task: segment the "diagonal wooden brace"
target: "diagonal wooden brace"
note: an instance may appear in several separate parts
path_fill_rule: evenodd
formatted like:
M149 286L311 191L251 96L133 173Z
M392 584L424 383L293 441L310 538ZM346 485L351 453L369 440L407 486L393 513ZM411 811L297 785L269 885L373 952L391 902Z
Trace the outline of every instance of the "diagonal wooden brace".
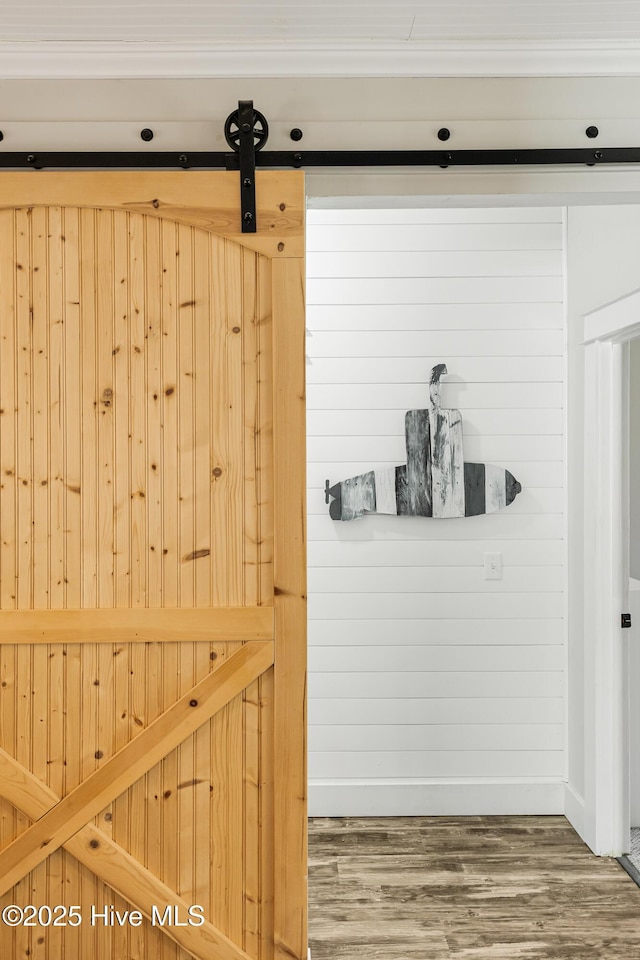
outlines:
M166 905L178 906L182 916L186 916L189 904L96 826L88 823L64 844L64 848L102 880L150 919L154 905L162 908ZM60 802L60 798L46 785L4 751L0 749L0 792L4 798L33 820L39 819ZM214 925L206 921L200 926L158 927L198 960L250 960L247 954L230 940Z
M267 670L274 663L274 645L272 641L252 641L245 644L227 660L200 682L78 786L0 853L0 897L76 833L105 807L121 794Z

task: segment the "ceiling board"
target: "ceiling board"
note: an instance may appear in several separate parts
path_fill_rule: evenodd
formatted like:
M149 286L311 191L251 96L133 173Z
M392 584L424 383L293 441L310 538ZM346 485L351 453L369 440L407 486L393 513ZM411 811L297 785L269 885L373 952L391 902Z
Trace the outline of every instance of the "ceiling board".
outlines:
M179 0L136 0L132 3L76 0L53 5L34 0L3 0L0 12L0 36L3 42L20 41L120 41L245 42L292 39L342 42L380 40L432 41L497 40L628 40L640 37L640 5L637 0L496 0L424 0L420 3L395 3L376 0L345 0L341 3L323 3L318 0L297 0L288 4L271 0L183 2Z

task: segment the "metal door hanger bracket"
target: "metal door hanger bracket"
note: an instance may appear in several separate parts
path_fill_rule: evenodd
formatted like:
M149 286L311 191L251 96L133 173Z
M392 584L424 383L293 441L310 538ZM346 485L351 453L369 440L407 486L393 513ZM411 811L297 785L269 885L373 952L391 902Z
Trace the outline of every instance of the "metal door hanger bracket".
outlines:
M256 164L256 152L264 146L268 137L268 126L265 117L254 109L253 101L239 101L238 110L229 115L225 123L225 137L230 147L239 154L241 213L241 229L243 233L255 233L257 229L255 176Z

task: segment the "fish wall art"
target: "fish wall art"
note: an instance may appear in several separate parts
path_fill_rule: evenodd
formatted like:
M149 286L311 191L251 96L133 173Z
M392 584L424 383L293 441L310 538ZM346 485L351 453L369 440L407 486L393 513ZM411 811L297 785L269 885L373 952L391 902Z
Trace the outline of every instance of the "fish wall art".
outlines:
M358 519L366 513L441 518L463 517L495 512L509 505L521 491L521 485L507 469L492 464L464 462L463 452L462 418L459 410L440 407L440 378L448 372L445 363L431 368L428 408L406 411L405 420L406 464L374 470L332 485L326 480L325 498L332 519L342 521Z

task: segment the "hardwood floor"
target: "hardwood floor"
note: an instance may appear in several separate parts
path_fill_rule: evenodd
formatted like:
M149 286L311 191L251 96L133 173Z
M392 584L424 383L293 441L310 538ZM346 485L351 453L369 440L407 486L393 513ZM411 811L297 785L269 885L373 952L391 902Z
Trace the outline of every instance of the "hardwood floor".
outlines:
M594 857L563 817L510 817L312 818L309 823L309 934L312 960L507 960L633 960L640 957L640 890L614 859Z

